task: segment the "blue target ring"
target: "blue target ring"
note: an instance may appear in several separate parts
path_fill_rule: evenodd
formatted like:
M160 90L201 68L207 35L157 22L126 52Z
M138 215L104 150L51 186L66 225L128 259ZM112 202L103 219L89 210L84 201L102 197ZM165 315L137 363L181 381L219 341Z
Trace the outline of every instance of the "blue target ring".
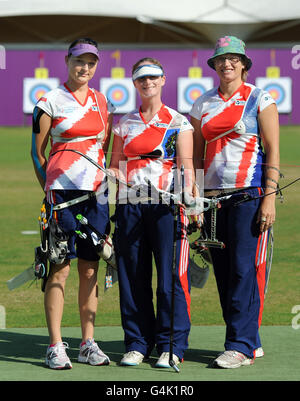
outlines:
M188 104L193 105L196 99L200 96L205 92L206 92L206 88L202 85L198 83L194 83L187 86L184 91L184 95L183 95L185 100Z
M286 94L284 88L278 84L274 83L272 83L265 86L264 89L266 91L270 94L275 101L277 105L278 105L283 102L286 96Z
M107 90L106 95L108 99L114 106L119 107L125 105L129 98L129 93L127 88L120 84L112 84Z
M51 89L48 85L44 84L37 84L30 89L29 97L32 103L35 104L36 104L39 99L46 93L50 91Z

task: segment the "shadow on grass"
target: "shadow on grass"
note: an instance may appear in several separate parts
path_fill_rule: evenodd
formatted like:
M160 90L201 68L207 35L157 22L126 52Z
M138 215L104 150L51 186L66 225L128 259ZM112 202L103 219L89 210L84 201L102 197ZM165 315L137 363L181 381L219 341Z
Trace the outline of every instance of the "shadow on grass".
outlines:
M11 332L4 330L6 331L0 331L0 361L19 363L27 363L38 366L46 366L44 362L47 348L49 344L49 339L48 335L40 335ZM120 356L124 353L124 346L123 341L98 341L98 344L103 351L108 355L111 361L117 362L120 360ZM75 362L77 360L81 338L77 337L64 337L63 341L69 345L68 354L71 360Z
M185 351L184 360L188 362L192 362L199 363L207 366L205 367L207 368L213 368L213 362L220 353L222 351L218 350L214 350L196 349L191 348Z
M25 363L37 366L46 367L44 361L47 348L49 344L49 339L48 335L43 335L5 331L0 331L0 361L18 363ZM208 368L212 368L212 362L220 351L197 349L188 349L185 353L184 360L187 362L194 362L203 364ZM125 350L123 341L113 340L115 341L97 341L103 352L107 354L112 362L114 362L119 366L120 360ZM81 338L77 337L71 337L65 336L64 341L69 344L68 355L73 363L77 360ZM149 360L150 365L154 367L158 357L154 349Z

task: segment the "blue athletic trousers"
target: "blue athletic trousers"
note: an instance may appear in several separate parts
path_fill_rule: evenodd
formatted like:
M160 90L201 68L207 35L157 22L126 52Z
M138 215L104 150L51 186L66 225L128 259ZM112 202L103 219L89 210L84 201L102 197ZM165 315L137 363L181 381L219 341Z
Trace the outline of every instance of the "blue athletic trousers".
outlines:
M266 255L268 236L268 232L261 234L259 230L259 226L256 222L258 210L260 203L259 199L243 203L235 206L236 202L240 201L243 195L235 194L229 200L225 201L217 212L216 238L225 243L225 249L211 248L211 252L223 316L226 326L225 350L236 350L250 357L254 357L254 350L261 346L258 330L260 325L263 306L266 277ZM242 191L255 197L261 194L260 188L252 188ZM205 215L208 233L210 231L210 210Z
M158 354L169 351L172 277L174 226L174 215L168 206L159 204L155 205L147 204L128 204L116 206L116 228L114 238L118 268L121 314L126 352L136 350L147 356L151 353L152 349L156 346ZM175 292L174 331L173 353L181 359L188 344L188 337L190 330L190 281L188 267L189 248L186 231L188 220L184 213L180 210L177 221L176 273ZM157 300L156 317L153 303L152 280L152 256L154 256L157 272L157 288L156 292Z

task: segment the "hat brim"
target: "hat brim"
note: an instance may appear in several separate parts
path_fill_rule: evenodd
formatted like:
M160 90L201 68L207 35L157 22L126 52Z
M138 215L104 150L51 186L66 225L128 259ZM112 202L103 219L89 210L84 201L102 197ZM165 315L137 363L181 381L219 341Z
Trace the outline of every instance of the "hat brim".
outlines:
M80 49L79 49L74 51L71 54L72 56L77 57L83 54L92 54L96 56L97 58L98 60L99 58L99 53L95 50L94 52L93 49L86 51L88 50Z
M250 70L250 69L252 65L252 60L249 58L244 54L236 53L232 53L235 54L239 54L244 59L245 65L247 71ZM210 65L208 66L215 70L214 61L215 58L219 56L220 55L216 55L207 60L207 64ZM224 54L226 54L225 52Z

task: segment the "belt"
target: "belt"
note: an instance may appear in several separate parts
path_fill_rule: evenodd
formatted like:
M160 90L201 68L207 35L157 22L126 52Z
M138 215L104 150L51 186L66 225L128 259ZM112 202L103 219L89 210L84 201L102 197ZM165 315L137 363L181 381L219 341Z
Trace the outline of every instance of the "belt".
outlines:
M64 202L60 204L53 206L53 209L54 211L63 209L79 203L93 198L96 196L95 192L91 192L91 193L86 194L77 198L73 199L69 201Z
M129 157L128 156L127 161L138 160L143 160L148 158L152 160L164 159L161 157L154 156L148 155L143 155L141 156Z
M244 188L231 188L219 189L209 190L205 190L204 193L205 196L224 196L240 192L246 189L246 187L242 187Z

